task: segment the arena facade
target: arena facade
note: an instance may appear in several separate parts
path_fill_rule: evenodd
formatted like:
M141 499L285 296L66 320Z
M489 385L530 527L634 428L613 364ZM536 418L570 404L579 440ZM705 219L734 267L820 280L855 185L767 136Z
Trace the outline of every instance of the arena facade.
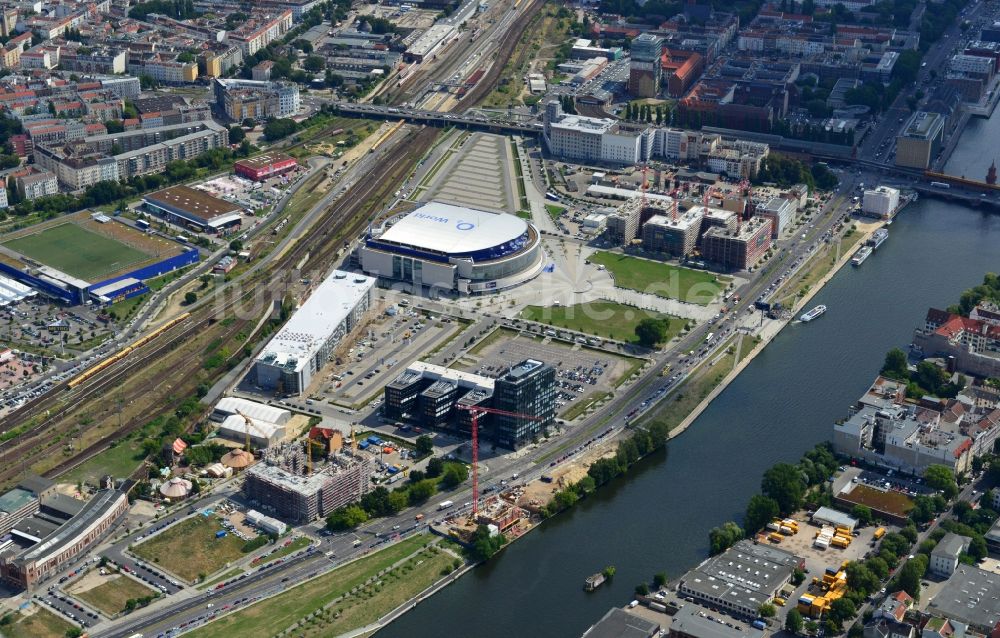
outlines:
M428 202L410 213L387 221L381 228L371 230L359 255L363 271L385 282L400 282L410 285L415 292L425 288L468 294L488 293L516 286L537 276L543 269L543 254L540 235L532 224L514 215L487 211L437 202Z

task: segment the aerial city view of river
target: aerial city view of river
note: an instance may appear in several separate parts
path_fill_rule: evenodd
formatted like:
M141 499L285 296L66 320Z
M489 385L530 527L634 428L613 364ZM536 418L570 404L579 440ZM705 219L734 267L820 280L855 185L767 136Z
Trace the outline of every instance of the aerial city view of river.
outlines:
M889 347L906 347L929 306L946 307L965 289L981 282L983 273L1000 269L1000 215L923 197L905 209L890 228L890 239L860 268L843 268L813 300L830 308L817 322L790 324L666 451L641 462L632 472L505 549L502 554L425 601L378 634L379 638L428 638L440 636L474 636L484 638L517 636L577 637L612 607L627 603L637 583L651 580L653 574L664 570L672 580L707 557L708 531L727 520L740 520L747 499L758 490L762 472L777 461L796 461L803 452L831 436L832 425L871 383ZM996 139L1000 139L1000 117L972 120L946 171L982 179ZM613 581L593 594L581 591L584 577L608 565L618 568Z

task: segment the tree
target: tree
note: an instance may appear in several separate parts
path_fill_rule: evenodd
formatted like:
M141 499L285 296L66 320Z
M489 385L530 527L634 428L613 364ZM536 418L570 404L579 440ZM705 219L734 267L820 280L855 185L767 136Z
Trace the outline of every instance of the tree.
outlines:
M333 532L339 532L354 529L368 520L368 515L362 507L357 504L351 504L334 510L326 519L326 525L327 529Z
M723 552L744 537L744 531L739 525L732 521L728 521L721 526L713 528L709 533L710 543L710 553L713 555Z
M444 469L444 461L439 457L433 457L428 462L425 471L427 478L436 478L440 476Z
M432 496L436 493L435 481L430 478L414 484L409 487L409 503L412 505L417 505L427 501Z
M427 456L433 452L433 442L430 436L422 435L415 440L415 449L419 457Z
M497 534L491 536L489 528L485 525L479 525L471 538L471 548L470 552L473 559L477 561L485 561L490 559L507 542L503 534Z
M647 583L643 582L635 586L635 594L642 596L648 596L650 591Z
M924 478L928 485L933 488L941 491L946 499L951 500L958 494L958 488L954 473L949 467L938 464L928 466L924 473Z
M255 128L256 123L254 119L250 118L244 118L241 123L241 127L251 130Z
M762 603L758 609L758 613L760 617L765 618L773 618L776 614L776 610L775 606L769 603Z
M272 142L283 138L293 133L297 130L298 126L294 120L287 118L281 118L268 121L264 128L264 136L267 141Z
M846 572L848 587L852 590L860 592L865 595L878 591L880 585L880 581L876 575L871 571L867 565L857 562L852 562L847 565Z
M243 242L238 239L233 239L229 244L229 248L233 251L240 251L243 247Z
M318 72L324 69L325 65L325 61L321 56L315 55L309 55L303 63L303 67L308 71L313 72Z
M468 479L468 470L467 466L461 463L447 463L441 478L442 484L449 489L453 489Z
M803 618L800 612L796 608L792 608L786 616L785 623L785 629L793 634L797 634L803 629Z
M765 472L761 486L763 494L776 501L782 514L790 514L800 508L806 487L799 469L792 465L785 463L779 463Z
M194 304L197 300L197 294L194 292L186 292L184 299L184 305L190 305Z
M859 521L863 525L871 525L874 519L873 513L870 507L859 504L853 507L852 510L851 515Z
M659 572L654 575L653 584L656 589L662 589L666 585L667 581L667 576L665 572Z
M903 590L916 600L919 600L921 583L921 579L926 571L927 557L922 554L917 554L914 559L908 560L905 564L898 572L894 581L893 590L896 591Z
M978 562L988 555L988 549L984 537L977 534L971 538L970 545L967 552L969 556Z
M83 630L78 627L72 627L67 629L65 633L66 638L80 638L83 634ZM128 602L133 602L132 600ZM133 608L135 606L133 603Z
M759 494L752 496L747 506L744 521L744 528L752 533L763 528L766 524L780 515L780 508L777 502L772 498Z
M854 603L847 597L842 597L835 600L831 603L828 618L834 622L840 629L844 622L852 619L858 614Z
M665 318L645 318L638 323L635 328L635 334L642 346L651 348L666 340L669 326L669 319Z
M243 128L239 126L232 126L229 130L229 140L230 144L239 144L246 138L246 134Z

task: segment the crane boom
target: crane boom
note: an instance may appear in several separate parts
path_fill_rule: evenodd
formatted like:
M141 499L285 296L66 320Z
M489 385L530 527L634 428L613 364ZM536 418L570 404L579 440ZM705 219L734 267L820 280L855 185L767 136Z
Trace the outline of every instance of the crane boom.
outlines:
M533 421L541 421L541 417L494 408L471 405L455 405L456 409L470 412L471 418L472 464L472 489L473 493L472 508L472 516L474 520L478 513L479 499L478 476L478 418L483 414L493 414L523 418Z

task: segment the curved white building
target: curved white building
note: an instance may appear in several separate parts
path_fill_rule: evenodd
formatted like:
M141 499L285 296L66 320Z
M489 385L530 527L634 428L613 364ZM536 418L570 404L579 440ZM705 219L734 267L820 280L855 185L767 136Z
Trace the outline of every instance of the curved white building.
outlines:
M427 287L468 294L496 291L523 283L537 275L543 267L540 235L533 225L514 215L480 210L431 201L403 217L381 233L371 233L360 253L362 269L370 275L410 284L416 289Z

